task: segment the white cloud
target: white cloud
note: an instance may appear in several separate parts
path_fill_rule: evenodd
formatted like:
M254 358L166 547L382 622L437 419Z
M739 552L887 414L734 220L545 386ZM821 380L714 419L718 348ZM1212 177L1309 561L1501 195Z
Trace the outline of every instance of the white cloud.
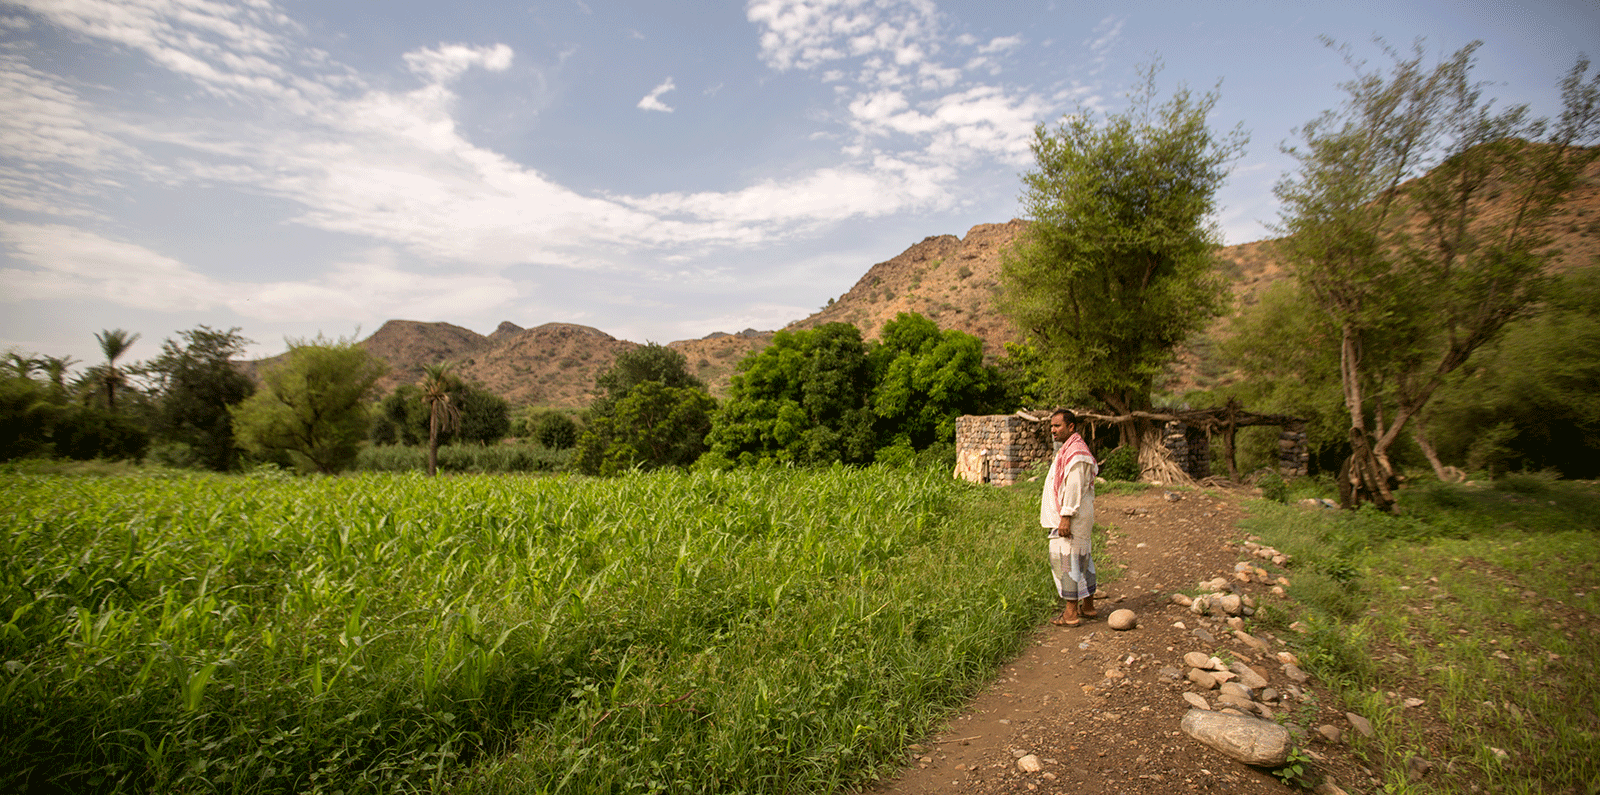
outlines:
M397 317L418 318L452 317L507 306L519 292L511 280L492 274L458 273L419 273L398 267L394 250L378 247L360 260L335 264L328 273L308 282L284 282L234 286L239 290L227 299L228 308L244 316L277 321L310 321L330 317L374 321Z
M747 6L747 19L765 28L760 39L762 58L773 68L783 71L793 68L810 69L827 62L845 58L887 53L902 65L918 63L927 56L926 43L937 40L938 12L933 3L926 0L751 0Z
M491 72L504 71L510 67L514 54L510 47L503 44L475 47L458 44L441 45L436 48L425 48L406 53L403 57L409 69L416 74L427 77L434 83L447 83L474 66L479 66Z
M1030 97L1014 98L994 86L975 86L964 91L946 95L922 104L920 109L914 108L900 92L880 92L859 97L849 105L855 127L868 136L881 137L896 133L927 138L930 142L927 152L942 160L965 160L979 154L993 155L1014 163L1027 158L1035 122L1047 109L1041 101Z
M96 298L134 308L164 311L192 311L216 305L223 298L223 286L176 260L133 244L111 240L88 231L64 225L0 223L0 240L20 259L35 265L34 270L6 269L0 273L7 286L7 301Z
M242 316L273 322L311 321L332 317L366 321L397 317L441 317L505 305L517 295L514 283L494 274L459 273L449 274L417 273L399 268L394 251L379 247L358 261L335 263L327 273L304 282L250 282L219 280L200 273L177 260L132 243L114 240L86 230L61 225L0 223L0 241L15 257L33 267L0 269L8 288L2 299L9 302L92 298L135 309L169 312L195 312L227 308Z
M949 206L951 198L944 186L955 174L948 166L931 166L888 156L878 156L863 168L823 168L801 178L785 181L769 181L731 193L665 193L621 200L630 206L658 216L683 216L707 221L710 229L723 230L728 241L755 242L788 227L834 222L853 217L874 217L915 208L934 209Z
M0 90L18 114L0 114L0 152L31 169L56 163L55 183L96 168L115 173L118 181L231 186L291 202L299 208L289 222L354 235L433 265L495 269L525 263L584 269L613 268L639 254L661 258L793 237L845 219L953 207L960 170L983 156L1011 162L1025 146L1043 101L993 86L965 84L960 70L941 63L938 13L923 0L755 0L748 15L762 26L762 55L772 67L809 69L832 59L825 78L846 89L831 123L811 132L816 140L839 139L839 163L726 191L667 191L644 196L575 192L532 168L468 140L458 126L455 82L467 69L507 70L515 55L505 44L441 44L406 52L401 60L426 83L410 91L377 90L352 71L301 45L297 26L265 0L241 8L206 0L143 0L138 6L100 0L28 1L27 8L49 23L144 54L186 80L230 97L225 109L197 102L162 117L124 117L75 93L73 86L14 58L0 62ZM217 302L237 285L214 283L158 253L94 236L73 238L64 227L37 227L23 236L102 265L114 259L133 272L161 273L168 288L136 300ZM332 311L352 297L377 296L390 307L409 300L380 290L385 265L366 262L337 265L325 277L300 285L255 285L247 312ZM0 170L0 198L12 207L67 215L90 207L40 176L29 189L17 174ZM33 292L83 290L111 294L106 267L66 272L30 258L36 269L18 272ZM512 292L490 275L485 282L432 286L427 294L490 297ZM672 112L661 96L677 87L669 77L638 103L640 109ZM26 259L20 238L11 248Z
M1091 74L1096 74L1103 70L1113 49L1120 41L1124 22L1114 16L1108 16L1099 23L1094 30L1095 37L1086 41L1085 46L1089 50L1091 61Z
M971 162L982 157L997 157L1010 164L1026 158L1035 120L1049 111L1048 102L1029 93L1017 93L998 85L973 84L965 76L980 67L997 76L1001 69L991 56L1016 49L1023 42L1020 36L996 37L977 48L981 55L946 64L939 57L947 47L964 48L978 44L969 34L946 36L937 8L923 0L749 0L746 16L761 29L761 55L771 68L809 70L825 65L822 81L843 83L852 64L856 78L839 91L845 121L859 136L840 150L848 156L864 156L881 146L907 162L919 162L941 174L936 165Z
M69 83L35 69L16 56L0 54L0 186L0 201L18 209L59 206L63 191L69 194L94 192L96 178L83 173L103 173L119 167L127 167L142 160L138 151L113 135L121 126L111 121L95 122L91 107Z
M638 102L637 107L644 110L671 113L673 108L660 101L660 96L676 88L673 79L669 76Z
M988 43L978 48L980 53L987 54L991 54L1009 51L1021 46L1022 40L1021 35L1015 35L1004 37L997 37L993 39Z

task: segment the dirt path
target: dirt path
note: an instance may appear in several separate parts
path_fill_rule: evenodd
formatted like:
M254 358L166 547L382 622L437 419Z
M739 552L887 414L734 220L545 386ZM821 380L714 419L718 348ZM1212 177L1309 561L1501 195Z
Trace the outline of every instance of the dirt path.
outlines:
M1178 727L1189 706L1182 693L1195 690L1215 705L1217 692L1200 690L1185 678L1184 653L1197 651L1244 661L1282 690L1287 682L1274 653L1286 648L1273 634L1251 628L1271 648L1266 652L1255 651L1233 635L1222 618L1202 618L1168 600L1173 591L1191 592L1200 581L1234 574L1235 563L1247 557L1237 525L1250 492L1212 489L1168 493L1157 487L1136 495L1105 495L1096 499L1097 522L1110 528L1111 542L1096 552L1098 564L1125 567L1117 581L1101 586L1100 619L1071 628L1042 625L1031 644L942 734L914 748L910 767L898 778L868 791L872 795L932 795L936 793L1163 793L1224 792L1241 795L1303 791L1283 784L1271 774L1225 758L1183 734ZM1343 746L1327 742L1314 731L1322 723L1349 729L1341 713L1311 698L1283 702L1284 710L1308 735L1296 743L1319 757L1315 766L1351 794L1371 789L1371 774L1350 759ZM1122 633L1108 629L1104 618L1121 607L1138 613L1139 628ZM1041 772L1024 773L1016 762L1024 752L1043 760ZM1240 584L1242 591L1266 600L1271 583ZM1040 538L1041 588L1049 580ZM1321 691L1315 679L1304 688L1312 698Z

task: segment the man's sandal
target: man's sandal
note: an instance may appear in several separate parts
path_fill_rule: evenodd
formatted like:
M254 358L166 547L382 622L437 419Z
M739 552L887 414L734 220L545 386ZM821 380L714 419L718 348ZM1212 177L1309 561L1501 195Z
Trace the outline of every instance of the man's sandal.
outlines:
M1063 613L1050 621L1053 625L1067 627L1074 627L1081 625L1081 619L1076 617L1070 619L1065 617L1065 611Z

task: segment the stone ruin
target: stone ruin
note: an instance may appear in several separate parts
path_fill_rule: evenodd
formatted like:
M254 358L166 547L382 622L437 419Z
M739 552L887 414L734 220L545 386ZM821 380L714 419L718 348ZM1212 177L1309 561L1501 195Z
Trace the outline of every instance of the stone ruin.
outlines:
M1019 414L979 416L967 415L958 419L956 431L957 462L955 476L972 482L1006 486L1016 483L1031 466L1050 457L1055 447L1049 433L1048 422Z
M1048 414L1038 417L1021 412L1009 415L963 416L958 419L956 434L956 477L972 482L1006 486L1021 480L1027 470L1042 461L1048 461L1056 447L1048 431ZM1267 424L1280 426L1277 471L1285 480L1308 476L1310 456L1303 419L1248 414L1231 405L1223 409L1181 412L1188 421L1173 418L1165 421L1163 441L1169 455L1193 481L1213 476L1210 440L1213 433L1223 432L1230 452L1236 427ZM1089 431L1085 435L1092 438L1097 427L1110 424L1112 419L1077 411ZM1230 460L1224 468L1237 477Z

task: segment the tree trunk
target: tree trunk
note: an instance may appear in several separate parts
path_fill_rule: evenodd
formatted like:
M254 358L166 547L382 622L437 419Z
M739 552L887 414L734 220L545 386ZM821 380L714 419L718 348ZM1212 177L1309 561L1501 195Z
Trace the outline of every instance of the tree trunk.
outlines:
M1443 465L1425 430L1425 423L1419 418L1412 430L1413 439L1424 454L1440 481L1445 482L1459 482L1464 479L1462 471L1456 467Z
M1394 513L1395 501L1388 484L1391 472L1387 464L1387 458L1374 451L1366 427L1360 370L1361 354L1359 341L1354 326L1347 322L1342 329L1340 364L1345 401L1351 418L1350 439L1353 452L1341 468L1340 479L1341 507L1351 510L1363 502L1370 502L1386 512Z
M430 407L429 448L427 463L427 473L429 477L436 477L436 469L438 442L439 410L438 404L434 403Z
M1235 443L1237 420L1236 416L1238 405L1236 399L1230 398L1227 404L1227 423L1223 431L1223 437L1229 472L1230 481L1238 484L1239 480L1236 458L1236 450Z
M1448 481L1449 478L1443 465L1420 423L1412 428L1412 436L1437 476L1442 481Z
M1140 479L1146 482L1168 485L1192 485L1193 481L1180 465L1172 459L1163 442L1163 424L1146 418L1133 418L1125 422L1117 422L1121 443L1135 446L1140 469ZM1113 409L1117 414L1125 416L1136 410L1148 409L1148 395L1128 390L1114 392L1099 392L1094 395Z
M1353 452L1342 467L1340 488L1341 506L1347 509L1353 509L1363 502L1371 502L1381 510L1390 513L1396 512L1396 502L1389 484L1390 473L1375 454L1365 434L1358 429L1352 427L1350 436Z

